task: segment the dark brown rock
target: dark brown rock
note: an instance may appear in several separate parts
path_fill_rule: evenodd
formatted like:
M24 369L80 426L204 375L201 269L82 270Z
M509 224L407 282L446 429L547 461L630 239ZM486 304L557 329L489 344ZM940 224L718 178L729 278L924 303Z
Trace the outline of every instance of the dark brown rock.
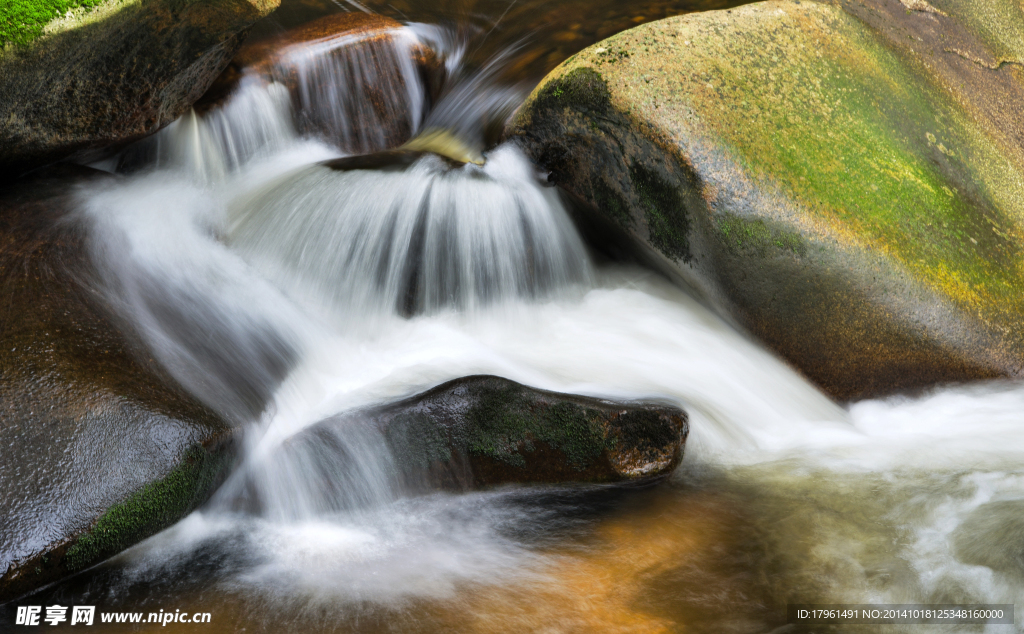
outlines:
M680 463L688 430L687 414L678 408L655 403L617 402L538 390L495 376L472 376L445 383L422 394L394 404L319 423L323 425L370 425L382 433L408 490L441 488L460 491L512 483L600 483L633 481L666 476Z
M96 563L174 523L206 499L232 460L233 427L179 388L121 331L98 291L80 224L72 217L73 193L78 185L112 177L84 168L67 166L18 185L0 189L0 447L0 603Z
M25 46L6 48L0 55L0 166L8 178L40 165L73 155L84 156L113 144L125 143L152 134L184 113L207 89L241 45L249 26L276 8L280 0L209 0L202 2L180 2L176 0L141 0L125 3L106 3L83 15L79 23L42 37Z

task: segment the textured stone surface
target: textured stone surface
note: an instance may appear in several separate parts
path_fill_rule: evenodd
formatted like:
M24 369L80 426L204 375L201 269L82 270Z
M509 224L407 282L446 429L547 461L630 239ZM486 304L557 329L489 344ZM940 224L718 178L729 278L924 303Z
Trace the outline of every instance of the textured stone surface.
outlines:
M506 131L553 173L551 179L597 209L597 219L647 246L647 256L666 271L693 286L836 397L845 399L949 381L1020 374L1024 350L1024 77L1019 32L1024 26L1024 10L1018 2L990 0L978 3L932 2L935 11L910 8L898 0L854 0L839 2L768 2L654 22L610 38L567 60L537 88Z
M277 7L279 0L111 0L86 13L47 26L42 37L25 46L7 46L0 54L0 163L0 167L9 177L45 163L143 137L172 122L206 91L240 46L250 25Z
M634 402L615 402L538 390L495 376L473 376L452 381L404 401L320 424L332 425L362 424L374 426L383 434L408 489L439 488L459 490L513 483L614 482L637 480L667 475L679 464L688 432L687 416L682 410L664 405Z
M75 185L107 177L86 168L65 168L59 176L52 174L0 190L0 448L0 603L106 558L174 523L207 498L232 457L232 428L177 387L149 358L120 334L115 320L104 310L84 247L82 229L68 216Z

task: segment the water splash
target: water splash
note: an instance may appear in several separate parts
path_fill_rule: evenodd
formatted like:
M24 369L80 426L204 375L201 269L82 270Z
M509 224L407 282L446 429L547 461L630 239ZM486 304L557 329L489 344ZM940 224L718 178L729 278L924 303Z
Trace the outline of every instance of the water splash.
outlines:
M343 314L364 318L391 312L407 315L453 308L472 310L494 302L543 297L558 289L587 282L591 275L587 254L553 188L542 186L532 166L515 147L505 146L492 152L485 166L455 165L430 153L415 159L410 165L384 170L342 170L319 165L301 169L233 203L227 241L281 288L300 289Z
M88 243L91 257L103 282L101 290L122 320L178 382L227 419L241 424L257 417L301 353L304 318L271 285L256 276L216 239L220 208L215 199L176 174L156 173L134 178L129 183L113 182L79 192L83 215L90 229Z
M226 101L201 115L192 110L158 134L126 150L118 161L123 171L149 167L184 171L197 181L208 184L219 183L255 159L265 159L300 144L305 139L317 139L345 154L362 154L399 146L420 129L429 97L423 64L425 46L409 27L342 34L287 46L247 69Z
M293 120L290 96L286 86L275 82L267 83L260 77L252 75L243 78L236 93L223 107L214 110L201 118L192 110L156 136L152 143L156 144L155 166L183 170L198 182L213 183L220 182L257 157L268 157L295 144L300 137Z
M270 74L277 81L284 82L295 76L299 129L305 133L319 135L348 153L368 153L397 146L417 132L422 121L428 96L423 76L424 70L415 62L422 54L423 45L410 29L395 29L386 35L348 34L286 48L276 61Z

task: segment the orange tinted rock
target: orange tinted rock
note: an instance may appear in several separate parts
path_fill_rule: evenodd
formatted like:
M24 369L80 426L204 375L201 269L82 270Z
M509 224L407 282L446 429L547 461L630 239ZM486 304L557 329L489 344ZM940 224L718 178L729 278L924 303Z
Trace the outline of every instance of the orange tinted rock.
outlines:
M402 24L383 16L361 13L341 13L321 18L290 30L279 36L257 41L243 47L205 95L195 105L201 115L222 105L236 89L244 76L255 76L285 85L290 90L298 127L304 132L321 136L353 152L368 152L396 147L410 138L414 126L410 125L410 109L416 106L407 94L409 76L404 66L409 59L415 67L415 81L424 85L426 93L422 98L429 101L437 97L444 75L442 62L433 50L412 40ZM382 146L361 144L351 147L350 131L339 130L345 125L382 131L386 140ZM351 104L361 100L366 120L340 109L334 99L346 101ZM359 68L358 78L350 84L333 84L341 79L342 69Z

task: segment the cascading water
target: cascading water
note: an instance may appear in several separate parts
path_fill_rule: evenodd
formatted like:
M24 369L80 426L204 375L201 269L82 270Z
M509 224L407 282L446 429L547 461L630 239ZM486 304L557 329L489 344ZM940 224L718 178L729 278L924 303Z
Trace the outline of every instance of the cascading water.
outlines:
M788 602L1021 602L1020 509L1024 508L1024 387L995 383L838 407L782 363L660 278L631 268L592 265L560 201L513 146L491 150L483 167L407 150L372 162L344 159L349 144L379 142L305 128L303 109L351 112L327 96L294 98L293 87L252 76L219 111L183 119L159 137L158 165L101 189L82 191L94 253L112 302L177 380L224 413L250 421L241 464L207 508L128 552L94 575L110 603L145 589L148 602L189 601L256 630L581 631L770 631ZM454 377L493 373L540 388L615 398L659 398L680 404L692 414L686 461L672 482L619 503L611 490L550 489L409 497L394 476L394 460L377 433L356 424L317 426L324 419L407 396ZM346 88L334 93L356 100L364 61L343 61L344 48L309 45L301 50L312 71L298 82ZM402 99L424 103L419 76L401 75ZM505 97L464 100L465 91L447 90L466 104L506 104ZM423 112L410 116L410 132L423 126ZM260 413L251 404L270 400Z
M486 302L540 296L589 279L587 255L553 189L540 186L530 164L511 146L494 151L485 166L467 165L453 166L437 155L423 155L406 167L393 170L340 170L318 165L287 174L233 203L228 230L228 243L283 288L307 288L311 297L328 298L337 311L351 313L360 319L383 312L411 314L448 308L473 309Z
M427 50L410 28L402 28L325 37L284 47L244 69L242 77L226 102L202 116L190 112L159 133L121 154L119 163L136 169L140 165L185 170L200 182L218 182L256 158L265 158L297 145L303 138L318 138L344 153L369 153L397 145L420 129L428 96L423 69L413 61Z

